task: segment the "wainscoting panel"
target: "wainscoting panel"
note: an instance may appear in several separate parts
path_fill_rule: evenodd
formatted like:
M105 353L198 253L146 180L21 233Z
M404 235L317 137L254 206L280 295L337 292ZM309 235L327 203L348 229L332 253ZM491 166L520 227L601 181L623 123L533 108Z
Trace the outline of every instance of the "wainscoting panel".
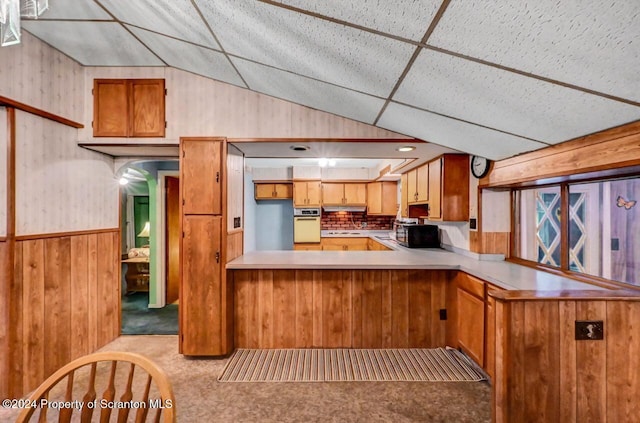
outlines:
M4 240L0 240L0 357L4 358L0 361L0 399L9 398L9 390L10 346L9 342L10 320L10 290L9 267L9 244Z
M229 278L234 284L235 348L302 348L311 347L334 348L425 348L445 346L445 321L439 320L439 310L446 307L446 285L453 275L447 271L399 270L238 270L229 272Z
M16 397L32 390L57 369L76 358L90 353L119 336L120 321L119 310L120 282L120 264L118 260L118 231L113 231L77 235L71 234L35 239L20 240L16 242L15 275L11 296L18 301L11 303L11 328L15 331L12 346L12 396Z

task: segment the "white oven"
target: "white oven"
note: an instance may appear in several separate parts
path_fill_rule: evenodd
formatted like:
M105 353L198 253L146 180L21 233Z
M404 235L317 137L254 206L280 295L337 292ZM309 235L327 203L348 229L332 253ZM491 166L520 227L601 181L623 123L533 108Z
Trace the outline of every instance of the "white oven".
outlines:
M294 243L320 243L321 224L320 209L315 208L313 209L304 209L296 208L294 211Z

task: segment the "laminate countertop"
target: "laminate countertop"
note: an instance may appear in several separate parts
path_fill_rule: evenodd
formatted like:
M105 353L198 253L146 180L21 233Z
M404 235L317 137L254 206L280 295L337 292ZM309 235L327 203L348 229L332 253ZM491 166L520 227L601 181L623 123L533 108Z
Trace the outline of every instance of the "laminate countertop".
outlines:
M604 288L501 260L481 260L458 253L440 249L409 249L399 245L388 236L389 232L373 231L361 231L359 235L350 234L350 236L367 236L393 249L389 251L261 251L249 252L227 263L227 270L256 269L358 269L366 270L383 269L412 269L461 270L504 289L511 290L557 291L568 290L603 290Z

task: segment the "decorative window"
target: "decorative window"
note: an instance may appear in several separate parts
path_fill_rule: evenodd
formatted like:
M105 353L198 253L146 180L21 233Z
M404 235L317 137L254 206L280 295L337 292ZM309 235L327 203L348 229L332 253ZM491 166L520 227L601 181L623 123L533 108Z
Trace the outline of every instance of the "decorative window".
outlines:
M515 190L514 195L514 208L516 229L513 256L546 266L572 272L581 273L640 286L640 206L635 206L640 198L640 177L624 179L557 185Z

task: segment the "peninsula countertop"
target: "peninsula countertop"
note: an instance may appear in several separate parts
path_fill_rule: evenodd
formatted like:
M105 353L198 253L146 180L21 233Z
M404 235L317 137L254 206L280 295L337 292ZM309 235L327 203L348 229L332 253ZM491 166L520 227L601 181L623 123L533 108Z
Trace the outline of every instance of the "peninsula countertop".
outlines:
M400 246L388 236L388 231L360 231L360 234L350 234L350 236L368 236L393 249L389 251L260 251L249 252L227 263L227 270L256 269L354 269L358 270L409 269L460 270L508 290L528 290L547 291L570 290L599 290L606 289L600 287L509 262L480 260L443 249L411 249Z

